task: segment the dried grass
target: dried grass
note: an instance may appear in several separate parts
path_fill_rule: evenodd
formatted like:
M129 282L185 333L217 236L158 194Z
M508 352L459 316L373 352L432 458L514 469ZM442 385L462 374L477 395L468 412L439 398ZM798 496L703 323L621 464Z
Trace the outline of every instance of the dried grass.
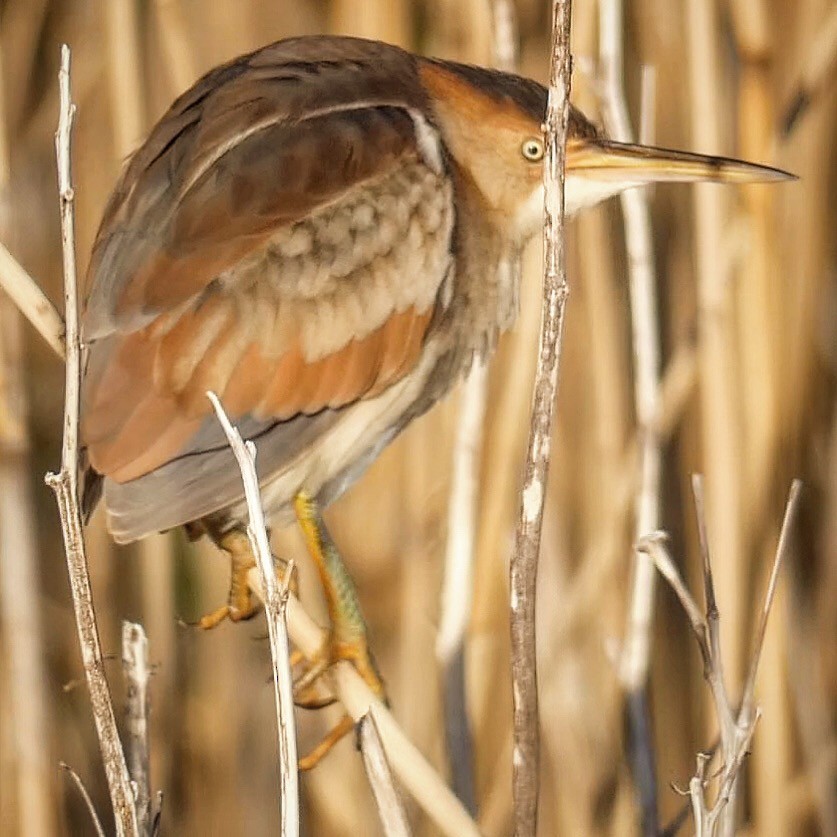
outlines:
M662 517L691 588L699 589L700 565L688 499L688 473L703 471L729 682L734 697L739 690L791 476L805 480L798 547L780 585L756 693L763 710L743 788L748 834L823 834L837 822L829 787L835 764L834 728L837 462L834 254L837 96L832 75L817 74L808 105L785 137L780 125L803 80L810 78L809 52L817 41L818 67L834 67L820 36L829 0L720 3L732 13L705 18L715 3L626 2L626 80L634 125L638 123L639 64L657 67L656 139L659 144L750 156L799 173L800 183L741 191L659 187L651 194L665 371L678 359L674 401L683 406L664 420ZM544 766L540 834L634 834L637 817L622 747L621 695L610 649L622 639L629 586L635 425L623 240L614 206L604 206L571 226L570 298L539 594L540 671ZM226 626L206 635L176 625L216 605L226 591L226 562L175 537L161 561L154 546L115 550L98 530L88 544L105 652L118 653L122 617L146 624L155 674L150 683L151 770L154 786L164 789L163 830L171 834L268 833L277 829L271 698L263 622ZM409 430L328 514L334 534L355 576L397 719L438 768L445 768L435 647L456 399L450 399ZM80 0L7 0L0 16L9 154L7 246L54 300L60 299L60 256L52 152L59 39L73 45L77 115L74 170L80 267L84 266L100 213L135 131L111 100L115 30ZM511 697L508 670L507 575L526 431L540 296L538 245L525 256L521 319L492 362L482 461L473 613L466 641L466 671L476 757L476 792L486 835L510 832ZM190 78L241 51L298 32L351 31L466 60L485 61L492 43L489 1L383 0L379 3L160 0L131 6L136 14L138 101L134 113L144 130ZM57 770L59 758L76 768L101 811L108 799L83 688L62 692L64 682L81 675L52 498L39 477L58 457L63 371L35 334L24 334L29 395L30 485L34 485L38 559L33 600L39 603L48 732L28 739ZM667 822L683 805L667 783L687 784L696 752L715 739L697 657L682 615L668 589L658 590L651 679L662 821ZM359 757L349 739L301 785L308 834L376 833L377 817ZM14 623L1 624L0 833L21 834L33 815L19 806L25 764L8 710ZM549 3L518 0L522 72L545 79ZM51 813L69 833L84 833L89 815L71 786L50 782ZM596 55L595 4L576 3L574 28L577 68ZM333 719L305 713L299 718L303 752ZM278 533L274 544L303 564L303 597L310 588L302 549L294 533ZM577 73L574 89L586 109L596 110L589 80ZM407 803L416 835L434 832Z

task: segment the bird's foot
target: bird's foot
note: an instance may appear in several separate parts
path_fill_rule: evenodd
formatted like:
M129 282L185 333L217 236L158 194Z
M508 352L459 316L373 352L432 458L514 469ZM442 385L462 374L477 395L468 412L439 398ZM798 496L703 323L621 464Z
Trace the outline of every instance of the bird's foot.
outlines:
M318 570L326 599L331 626L323 645L313 659L305 660L302 672L295 682L294 692L297 705L307 708L319 708L335 701L332 696L323 696L320 677L332 666L341 661L350 662L376 696L386 701L385 688L369 648L367 628L361 612L355 587L336 548L327 531L315 502L303 492L295 498L295 511L309 552ZM354 726L352 719L346 714L311 753L299 760L300 770L312 769ZM292 661L298 663L304 659L297 652Z
M240 527L236 527L219 536L216 540L218 547L229 554L231 565L230 585L227 603L202 617L197 623L200 628L207 630L215 628L226 619L235 622L249 620L261 610L261 604L253 594L248 581L248 575L251 569L257 565L246 530ZM274 561L277 566L279 576L284 575L281 571L287 566L286 562L274 556ZM295 572L291 579L291 589L295 590L297 581Z

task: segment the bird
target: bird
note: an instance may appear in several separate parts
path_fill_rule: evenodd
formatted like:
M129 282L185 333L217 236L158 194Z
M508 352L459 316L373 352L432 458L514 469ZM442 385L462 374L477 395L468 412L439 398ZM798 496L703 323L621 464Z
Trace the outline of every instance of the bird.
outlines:
M264 511L275 526L300 521L321 567L324 528L319 511L342 494L407 425L445 396L476 362L483 362L516 318L520 277L515 267L521 248L543 228L544 85L515 74L417 55L378 41L336 36L308 36L282 40L220 65L175 100L125 166L103 213L88 268L82 327L86 353L80 431L85 460L84 513L103 503L111 535L121 544L183 525L195 537L205 533L232 556L230 601L202 624L244 618L254 611L243 575L253 562L245 532L246 510L238 469L205 393L214 391L244 436L256 442ZM743 161L609 140L579 109L570 106L566 152L565 211L569 217L629 188L660 181L744 183L787 179L784 171Z

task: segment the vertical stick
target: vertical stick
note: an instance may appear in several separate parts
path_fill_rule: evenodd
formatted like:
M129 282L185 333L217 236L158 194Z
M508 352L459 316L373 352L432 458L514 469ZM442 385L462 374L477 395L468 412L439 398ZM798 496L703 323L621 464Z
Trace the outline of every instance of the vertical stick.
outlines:
M122 625L122 662L126 693L125 722L126 746L128 752L129 772L135 791L138 827L144 837L150 835L152 821L150 783L148 725L148 684L150 673L148 658L148 642L144 629L140 624L124 621Z
M541 324L539 357L535 376L530 429L515 546L510 569L510 597L514 727L513 782L515 817L515 834L519 837L530 837L536 833L539 778L539 746L535 619L538 560L550 453L553 410L557 391L565 310L568 293L564 239L564 170L571 76L570 32L571 24L571 0L554 0L550 84L546 120L546 150L544 171L545 217L544 240L544 298Z
M75 256L73 192L70 164L70 139L75 107L70 96L70 49L62 45L59 77L60 109L58 129L56 133L56 150L61 218L66 336L65 406L61 469L58 474L48 473L45 480L56 494L61 520L72 596L83 662L118 834L133 837L138 834L134 799L124 754L119 740L109 687L106 679L91 590L78 501L78 435L81 359Z
M47 688L44 666L44 646L40 617L39 600L41 596L35 540L35 514L30 482L30 441L27 428L28 402L25 384L25 362L22 319L12 303L0 293L0 619L8 672L6 687L13 720L11 736L16 753L13 793L17 800L18 821L32 837L46 837L56 831L54 803L54 771L50 762L50 743ZM0 202L9 201L9 164L2 43L0 45ZM3 233L12 232L11 225L4 225Z
M646 193L642 190L628 190L621 195L628 264L634 362L634 398L640 450L640 478L635 504L635 535L638 539L656 530L660 522L660 485L661 451L655 424L659 403L660 351L651 223ZM650 556L642 551L636 551L626 630L618 674L626 694L632 768L642 807L643 833L653 835L658 832L655 764L647 692L656 572ZM623 6L621 0L600 0L600 58L604 87L603 104L605 127L613 139L629 143L633 139L625 96L623 76Z
M474 365L460 393L448 508L448 531L436 654L444 673L445 691L445 714L452 785L473 815L476 809L472 759L473 755L472 738L466 703L464 650L466 629L471 619L474 588L474 570L476 558L476 538L480 497L479 484L488 393L489 367L487 362ZM514 8L510 0L496 0L492 3L493 21L493 65L504 71L514 71L517 62L516 49L517 28ZM520 252L508 255L515 282L520 282Z
M299 833L298 769L293 692L288 646L288 633L286 615L288 588L292 566L288 566L281 587L277 580L261 502L260 488L255 464L256 448L252 442L244 442L238 430L232 426L216 394L207 392L241 471L249 519L248 534L252 551L260 574L270 645L277 725L280 775L280 821L282 837L296 837Z
M711 186L699 184L694 186L696 262L699 304L699 347L702 457L707 486L707 522L712 533L716 569L723 598L721 606L726 615L725 658L735 685L740 682L744 649L742 633L744 618L744 557L741 528L740 451L740 405L736 397L740 389L737 373L737 357L733 339L729 260L721 243L726 206L723 191ZM691 115L694 146L707 153L717 153L720 147L719 99L721 92L717 5L699 0L688 0L687 9L688 78L692 104Z
M375 718L375 709L374 704L358 723L360 746L364 765L380 816L384 832L389 837L410 837L410 828L390 770Z

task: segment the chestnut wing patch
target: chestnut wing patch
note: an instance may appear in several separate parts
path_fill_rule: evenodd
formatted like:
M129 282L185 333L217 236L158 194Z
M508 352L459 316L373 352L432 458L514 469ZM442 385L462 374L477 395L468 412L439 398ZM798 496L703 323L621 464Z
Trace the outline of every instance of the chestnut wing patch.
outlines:
M161 314L136 331L114 334L94 345L86 382L82 433L92 468L118 482L133 480L169 462L183 450L209 411L206 390L217 391L231 416L286 420L374 397L409 373L419 358L443 281L452 269L451 238L453 222L452 194L450 182L413 155L399 168L351 192L347 197L274 232L260 248L221 273L192 301Z

